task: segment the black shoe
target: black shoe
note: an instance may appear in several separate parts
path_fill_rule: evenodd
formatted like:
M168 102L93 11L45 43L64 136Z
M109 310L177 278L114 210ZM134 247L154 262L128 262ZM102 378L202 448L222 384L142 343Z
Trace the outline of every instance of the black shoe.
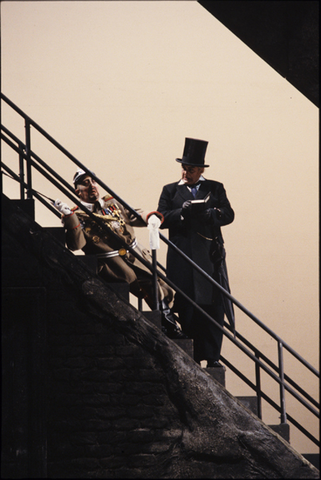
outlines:
M213 368L222 367L222 365L218 362L220 361L208 360L207 363L207 368Z
M172 339L187 339L190 338L181 331L183 330L177 329L171 329L169 330L163 326L161 328L163 333L167 336Z
M188 339L189 337L185 334L184 334L182 330L179 329L175 329L171 331L167 331L166 335L170 338L173 339Z
M162 330L169 338L174 339L184 339L188 338L182 331L180 326L175 316L165 301L164 300L161 302L162 322ZM164 331L165 328L165 333Z

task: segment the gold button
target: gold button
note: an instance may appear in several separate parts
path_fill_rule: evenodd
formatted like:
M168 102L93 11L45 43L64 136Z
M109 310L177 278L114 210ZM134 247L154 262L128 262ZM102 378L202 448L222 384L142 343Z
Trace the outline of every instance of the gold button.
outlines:
M122 256L126 255L127 251L125 248L120 248L118 252L120 256Z

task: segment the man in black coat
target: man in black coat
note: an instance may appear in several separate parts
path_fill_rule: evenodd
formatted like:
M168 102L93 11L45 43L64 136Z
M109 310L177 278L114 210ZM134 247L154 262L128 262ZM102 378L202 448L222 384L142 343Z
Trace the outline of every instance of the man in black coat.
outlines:
M181 250L209 275L221 284L222 266L227 283L223 288L228 289L228 283L221 227L232 223L234 219L234 212L227 197L223 184L203 177L204 169L209 166L204 164L206 150L208 142L201 140L186 138L182 159L175 160L182 164L182 176L180 181L164 186L159 200L158 211L164 215L164 221L160 228L169 228L169 240ZM167 256L167 275L170 280L191 299L223 326L224 322L224 313L228 314L223 293L190 265L185 259L169 246ZM197 312L193 306L181 295L176 294L175 299L174 309L179 315L180 322L185 333L194 340L194 357L196 361L207 360L207 367L221 366L219 360L222 342L222 331L209 320ZM224 255L217 260L218 250ZM231 324L235 319L228 315ZM232 303L230 310L234 316Z

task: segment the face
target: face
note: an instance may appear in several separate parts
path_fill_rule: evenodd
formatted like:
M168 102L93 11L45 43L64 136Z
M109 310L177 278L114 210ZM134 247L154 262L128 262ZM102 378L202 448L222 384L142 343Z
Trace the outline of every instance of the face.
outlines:
M183 164L182 165L182 179L185 183L187 185L192 185L196 183L197 182L204 171L204 167L198 167L190 166Z
M83 178L83 179L78 185L77 183L77 188L74 192L79 196L81 200L87 203L95 203L95 201L99 199L100 194L99 196L98 184L89 176L87 176Z

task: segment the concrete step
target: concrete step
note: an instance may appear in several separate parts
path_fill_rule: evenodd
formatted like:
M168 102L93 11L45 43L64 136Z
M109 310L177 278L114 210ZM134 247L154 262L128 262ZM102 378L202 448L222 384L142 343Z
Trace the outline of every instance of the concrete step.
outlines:
M256 396L237 396L236 398L247 408L253 413L258 416L258 411L257 398ZM289 428L289 424L278 424L276 425L267 425L271 428L289 443L290 441Z
M156 326L161 329L161 313L159 310L155 310L153 311L144 311L142 312L145 317L152 323Z
M10 201L22 210L33 220L35 220L35 203L34 199L26 199L22 200L18 199L14 199Z
M289 443L290 443L290 428L289 424L279 424L277 425L268 425L269 427L277 433L285 440Z
M255 396L237 396L236 398L247 408L253 413L257 416L258 414L257 397Z
M65 231L63 227L43 227L43 230L50 234L51 235L63 245L65 245Z
M208 373L217 381L224 387L225 387L225 377L226 367L224 366L220 366L222 367L214 367L216 368L206 367L205 369L207 373Z
M173 339L174 342L184 351L192 358L194 358L194 348L193 339Z
M194 351L193 340L191 339L173 339L174 342L184 351L190 356L194 359ZM156 326L161 329L162 325L161 320L161 312L156 310L157 311L143 311L144 316Z
M124 282L125 283L118 283L115 282L111 283L107 283L107 284L110 288L112 290L121 297L128 302L129 302L129 284ZM90 255L86 256L84 257L90 257ZM95 257L95 259L97 263L97 259Z
M305 458L313 465L319 470L320 470L320 454L303 454L301 455Z
M97 266L97 259L95 255L75 255L80 261L86 264L86 266L90 269L93 274L97 274L98 273ZM110 286L115 284L109 284Z

